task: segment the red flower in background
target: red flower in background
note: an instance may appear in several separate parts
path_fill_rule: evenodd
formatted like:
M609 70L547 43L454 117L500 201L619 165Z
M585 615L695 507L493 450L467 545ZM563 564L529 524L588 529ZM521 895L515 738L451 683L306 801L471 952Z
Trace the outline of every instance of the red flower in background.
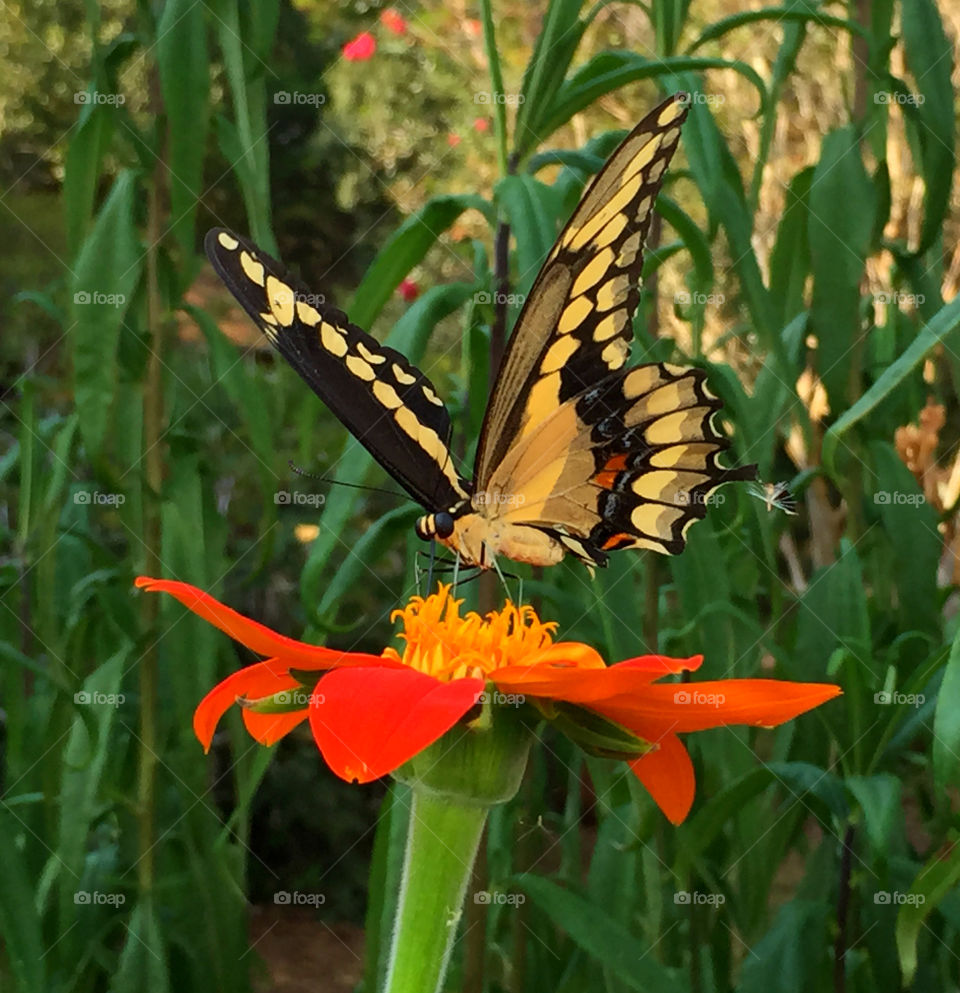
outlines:
M368 32L362 32L343 46L342 55L347 61L365 61L371 58L376 52L376 39Z
M403 36L407 31L407 22L394 8L387 8L380 15L380 21L390 32L397 36Z
M452 132L447 135L447 142L450 147L453 148L457 147L461 141L461 137L457 134Z
M839 686L760 679L739 679L655 685L659 679L700 668L702 655L680 660L657 655L637 657L608 667L594 649L579 642L553 642L555 624L541 622L532 607L508 605L483 617L473 613L460 617L460 604L445 586L427 598L415 597L392 617L403 620L403 653L388 647L379 655L339 651L298 642L241 615L186 583L138 577L136 587L172 595L191 611L267 659L237 671L210 691L195 711L193 730L208 750L219 720L232 705L240 703L248 732L259 742L270 746L306 719L327 765L343 779L368 782L391 773L440 738L488 696L521 700L580 743L597 747L596 753L624 760L673 824L684 820L694 799L695 785L693 765L678 734L737 724L776 726L840 694Z
M490 123L489 119L482 117L474 118L473 125L473 129L479 133L485 133L489 131L490 127Z
M416 300L420 293L420 289L416 282L408 278L401 281L398 287L398 292L406 302L411 302Z

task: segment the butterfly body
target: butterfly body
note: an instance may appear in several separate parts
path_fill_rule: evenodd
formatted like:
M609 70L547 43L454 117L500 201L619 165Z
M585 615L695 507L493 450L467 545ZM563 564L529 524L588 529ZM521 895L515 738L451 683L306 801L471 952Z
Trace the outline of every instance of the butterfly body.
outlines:
M705 371L665 363L627 366L633 335L632 318L638 304L643 245L665 169L676 147L688 100L680 93L654 110L627 136L589 186L540 271L518 319L499 370L481 430L472 481L457 471L448 444L451 428L448 412L425 374L309 293L275 261L240 236L218 228L207 235L206 252L224 281L271 342L368 450L428 512L416 522L419 537L438 540L468 564L491 569L500 557L539 566L554 565L570 554L592 567L605 564L609 551L641 547L672 555L683 549L689 525L705 516L709 494L726 481L756 478L755 466L723 467L717 459L730 445L712 424L721 403L707 388Z

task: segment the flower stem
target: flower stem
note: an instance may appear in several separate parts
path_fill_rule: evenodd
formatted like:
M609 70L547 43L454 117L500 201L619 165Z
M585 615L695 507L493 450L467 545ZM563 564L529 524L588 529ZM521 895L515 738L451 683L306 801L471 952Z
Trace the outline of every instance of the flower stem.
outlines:
M489 808L485 805L464 803L426 790L414 788L396 925L384 993L438 993L442 986L462 910L462 905Z

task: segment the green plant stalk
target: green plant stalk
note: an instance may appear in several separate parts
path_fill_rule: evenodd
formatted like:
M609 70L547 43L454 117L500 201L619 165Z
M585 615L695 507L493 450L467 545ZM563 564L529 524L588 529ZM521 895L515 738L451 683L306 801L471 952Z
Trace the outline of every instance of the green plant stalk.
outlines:
M497 150L499 173L501 177L508 174L508 165L505 103L500 98L503 91L503 84L499 53L496 46L495 31L491 0L482 0L481 4L483 19L485 48L490 70L491 84L493 89L495 136Z
M399 909L384 993L432 993L441 989L458 927L463 902L489 809L486 805L455 801L448 797L423 790L414 789L399 901Z

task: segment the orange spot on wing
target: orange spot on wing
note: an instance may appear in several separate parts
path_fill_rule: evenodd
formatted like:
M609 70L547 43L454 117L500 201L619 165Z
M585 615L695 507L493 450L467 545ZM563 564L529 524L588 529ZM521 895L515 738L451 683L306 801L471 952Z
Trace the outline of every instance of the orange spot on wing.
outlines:
M605 541L601 547L606 551L615 550L633 542L634 537L627 533L619 533L612 536Z
M607 462L605 466L605 470L610 471L621 471L627 468L627 454L619 454L611 457Z
M594 480L597 485L607 489L612 489L615 483L618 473L616 472L608 472L604 471L597 474L594 478Z

